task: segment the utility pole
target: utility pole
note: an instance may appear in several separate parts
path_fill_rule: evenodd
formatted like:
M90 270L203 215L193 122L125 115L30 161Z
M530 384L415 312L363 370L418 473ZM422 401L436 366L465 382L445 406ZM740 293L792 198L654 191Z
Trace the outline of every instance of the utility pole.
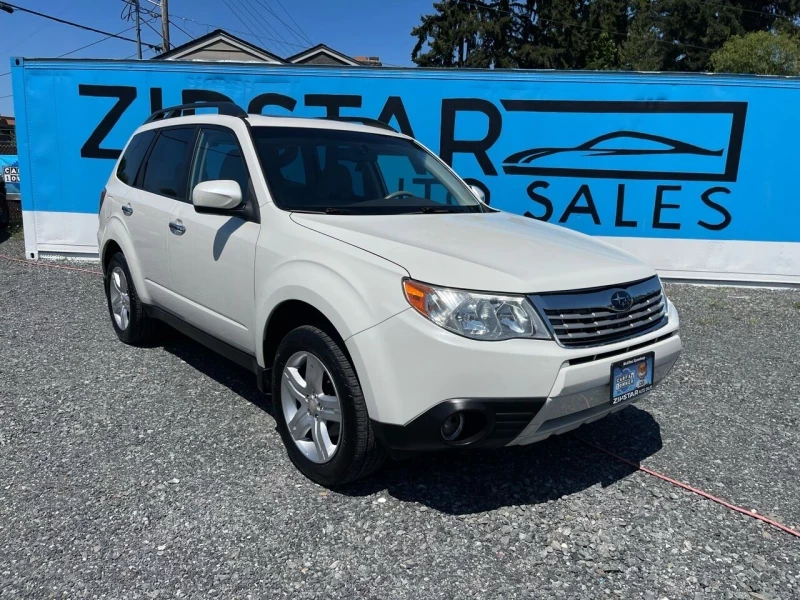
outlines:
M133 0L134 4L135 14L136 38L137 44L137 55L139 60L143 59L142 58L141 35L140 10L140 4L139 0Z
M162 52L167 52L171 49L170 42L169 19L168 4L168 0L161 0L161 10L162 32Z

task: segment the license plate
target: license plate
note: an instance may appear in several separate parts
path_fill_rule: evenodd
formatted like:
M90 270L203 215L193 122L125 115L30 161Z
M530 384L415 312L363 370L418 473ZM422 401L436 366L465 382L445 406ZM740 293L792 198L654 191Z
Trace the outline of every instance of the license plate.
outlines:
M611 404L615 405L638 397L650 391L653 387L654 365L654 352L613 363L611 367Z

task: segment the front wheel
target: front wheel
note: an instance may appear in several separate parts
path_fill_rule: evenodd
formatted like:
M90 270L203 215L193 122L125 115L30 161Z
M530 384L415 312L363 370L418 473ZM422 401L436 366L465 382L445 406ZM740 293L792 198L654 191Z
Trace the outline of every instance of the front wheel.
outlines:
M290 332L282 341L277 351L272 372L272 392L274 416L289 457L298 469L315 482L328 486L342 485L368 475L380 467L387 456L374 436L358 379L348 357L344 354L338 343L323 330L312 326L302 326Z

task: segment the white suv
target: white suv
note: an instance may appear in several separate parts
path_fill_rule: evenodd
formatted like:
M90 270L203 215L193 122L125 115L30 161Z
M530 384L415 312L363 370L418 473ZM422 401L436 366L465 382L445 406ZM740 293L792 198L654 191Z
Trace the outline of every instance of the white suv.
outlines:
M210 103L169 108L155 113L132 136L100 199L98 239L112 324L122 342L139 344L152 335L155 321L163 321L255 373L261 390L271 392L276 422L292 462L308 477L327 486L345 483L374 471L385 458L450 447L491 447L532 443L597 419L638 399L669 372L681 352L678 316L653 269L619 249L566 229L490 208L449 167L419 143L381 123L360 119L302 119L249 115L231 103ZM220 114L195 114L202 107Z

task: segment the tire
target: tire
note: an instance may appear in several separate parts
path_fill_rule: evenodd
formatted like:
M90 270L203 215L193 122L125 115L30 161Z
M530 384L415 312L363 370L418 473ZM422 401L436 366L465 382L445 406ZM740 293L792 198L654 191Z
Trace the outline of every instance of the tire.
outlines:
M7 199L5 196L0 196L0 229L6 229L9 227L10 219L10 211Z
M290 459L299 470L311 480L328 487L340 486L367 476L377 470L386 459L386 453L374 435L360 385L352 364L337 342L326 332L314 326L301 326L289 332L278 347L273 365L272 378L272 399L276 423ZM324 369L320 391L316 394L308 364L318 359ZM327 447L328 456L320 452L322 445L314 434L320 421L325 425L325 434L335 447L332 451ZM294 391L290 391L288 382L284 384L284 370L288 377L296 377ZM339 422L331 420L335 414L333 395L338 398ZM291 415L296 418L295 435L290 432ZM305 438L295 441L310 423L311 428ZM306 395L305 405L298 398L298 394ZM305 387L296 384L304 380Z
M130 345L141 345L150 342L155 336L156 322L147 315L137 292L126 260L123 254L118 252L113 255L108 264L104 284L110 318L117 337L123 342ZM126 309L127 319L115 315L113 304L118 298Z

